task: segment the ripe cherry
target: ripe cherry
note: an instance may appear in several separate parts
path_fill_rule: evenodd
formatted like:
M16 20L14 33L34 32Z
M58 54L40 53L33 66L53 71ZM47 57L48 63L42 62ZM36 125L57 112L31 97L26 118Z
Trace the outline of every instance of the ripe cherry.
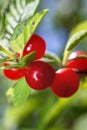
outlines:
M55 70L48 64L42 61L34 61L29 67L29 69L28 67L25 75L26 80L30 87L36 90L42 90L49 87L53 82L55 77Z
M82 72L87 71L87 58L83 57L86 56L87 56L87 53L82 51L75 51L77 52L72 52L68 58L67 67L72 68L78 71Z
M35 34L33 34L30 39L27 43L25 47L24 48L22 57L23 56L24 56L28 54L33 51L36 51L36 60L41 58L41 56L42 58L44 54L46 49L46 44L44 40L39 36Z
M73 52L69 55L68 59L73 59L80 56L84 56L87 55L87 53L83 51L76 51L74 52Z
M79 81L80 83L78 75L70 68L61 68L63 69L58 69L60 70L56 71L56 76L54 81L51 87L53 92L54 92L54 94L60 97L63 97L64 98L72 96L78 89L79 87Z
M24 76L25 74L26 69L24 68L13 68L11 69L7 69L3 70L3 74L8 78L12 80L17 80ZM7 66L9 64L4 64L4 66Z

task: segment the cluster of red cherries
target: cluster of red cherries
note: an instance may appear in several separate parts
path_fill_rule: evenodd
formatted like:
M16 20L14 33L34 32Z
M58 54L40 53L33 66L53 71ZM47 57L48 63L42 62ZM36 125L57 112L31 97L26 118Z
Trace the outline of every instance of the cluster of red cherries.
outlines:
M43 90L49 87L51 88L54 94L60 97L62 97L64 98L72 96L79 88L80 80L77 72L83 72L87 70L87 59L83 56L86 55L87 55L85 52L79 51L71 53L67 60L67 64L66 67L63 67L59 69L56 71L52 66L45 62L41 61L41 58L44 56L46 48L46 44L44 40L39 36L37 34L33 34L25 46L23 50L23 52L22 57L23 57L30 53L34 51L36 52L36 56L34 61L28 66L24 68L18 68L4 69L3 72L6 77L12 80L17 80L24 76L25 76L26 81L31 88L35 90Z

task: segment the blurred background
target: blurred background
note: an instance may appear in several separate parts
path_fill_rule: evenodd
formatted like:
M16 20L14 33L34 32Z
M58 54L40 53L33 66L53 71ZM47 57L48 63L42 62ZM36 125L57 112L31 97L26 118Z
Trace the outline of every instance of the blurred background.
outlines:
M37 31L46 41L47 45L47 50L57 53L60 57L62 55L70 32L73 27L74 27L80 22L87 19L87 7L86 9L87 4L87 0L56 0L50 0L50 2L46 0L41 0L40 4L39 9L43 9L46 8L50 10L39 27ZM82 44L80 49L85 49L85 51L87 51L87 47L85 46L85 47ZM84 48L86 47L86 49ZM78 48L79 50L79 47Z
M23 120L18 124L18 128L10 129L13 130L84 130L82 129L87 130L87 80L86 76L84 77L81 83L81 87L77 93L72 97L68 99L60 99L54 95L52 93L49 89L41 92L39 93L33 94L29 97L30 101L35 100L37 104L34 108L25 119L24 117ZM74 27L80 22L84 20L87 20L87 0L49 0L51 1L44 0L40 0L40 5L39 5L37 10L40 10L45 8L49 9L49 11L36 31L36 33L37 33L45 39L47 46L47 51L50 51L55 53L60 57L62 58L63 52L70 33L73 27ZM7 90L13 83L13 82L5 78L2 74L2 72L0 72L0 130L4 130L2 127L2 123L4 120L2 119L5 112L9 106L6 103L6 98L5 94ZM87 40L83 40L84 44L79 44L75 49L87 51ZM0 7L1 9L5 7L9 0L0 0Z

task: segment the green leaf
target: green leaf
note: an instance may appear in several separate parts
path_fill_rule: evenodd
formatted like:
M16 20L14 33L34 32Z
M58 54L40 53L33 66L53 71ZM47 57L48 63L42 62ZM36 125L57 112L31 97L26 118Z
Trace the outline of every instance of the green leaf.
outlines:
M34 52L32 52L29 54L25 56L24 57L21 62L21 64L24 66L22 67L29 66L30 63L34 60L36 56L36 52L32 51Z
M49 10L44 10L39 13L36 13L35 15L35 11L39 3L39 0L12 0L14 1L10 1L9 7L8 5L7 8L5 11L4 22L5 20L4 25L4 30L3 28L5 35L4 33L3 39L6 39L9 43L9 38L10 40L10 41L9 45L11 46L9 46L11 50L15 52L16 51L17 53L17 50L20 54L22 53L22 49L23 49L26 43L29 39L36 29L47 12ZM1 31L2 29L2 25L4 24L1 24ZM4 19L1 19L1 23L3 23L2 20Z
M16 58L15 57L12 53L13 52L11 52L0 45L0 51L6 55L8 55L6 56L12 59L12 60Z
M69 39L66 45L65 51L64 52L63 61L63 65L67 64L66 63L67 58L70 53L72 50L73 49L85 38L86 38L87 34L87 30L82 30L72 35Z
M0 12L0 40L2 38L4 34L3 35L4 31L3 33L4 27L4 17Z
M87 30L87 20L85 21L83 21L75 26L71 31L70 35L72 35L82 30Z
M82 74L81 72L82 77L81 75L81 81L80 85L82 89L86 89L87 91L87 73L85 72Z
M22 49L23 49L26 43L34 32L44 17L48 11L49 10L44 9L46 10L42 10L41 12L37 13L31 17L30 17L22 22L15 28L14 33L10 39L10 44L12 49L21 53L22 53Z
M14 32L14 28L21 22L25 19L32 16L34 14L37 7L39 3L39 0L28 0L30 1L24 0L13 0L15 1L10 1L10 3L5 13L5 25L6 33L5 37L9 39Z
M0 58L0 63L4 62L5 60L6 62L6 58Z
M55 54L51 52L46 52L46 53L42 59L41 57L41 60L46 62L54 67L58 67L57 68L61 66L61 59Z
M6 61L6 58L0 58L0 68L2 65L2 63Z
M8 90L6 94L7 96L12 98L13 104L16 106L23 104L26 102L29 95L31 91L31 90L25 80L25 78L21 78L17 83L16 82L14 86L13 84L13 87Z
M39 0L27 0L29 1L25 0L6 0L3 5L5 7L1 9L0 20L0 39L2 40L4 39L8 41L9 44L9 40L14 32L15 27L20 23L26 19L32 16L34 15L32 14L34 14L37 7L39 3ZM19 48L23 46L22 45L23 38L19 40L18 38L19 42L20 40ZM10 46L7 47L10 48Z
M82 30L78 32L70 37L68 41L65 49L69 51L70 51L78 44L79 44L80 41L84 39L87 35L87 30Z
M6 59L0 59L0 61L1 67L0 65L1 69L5 69L16 68L23 68L27 66L29 66L30 62L31 64L35 58L36 54L36 52L32 51L34 52L32 52L25 56L21 59L20 58L19 62L13 60L9 60L5 58ZM2 64L5 60L5 63L9 64L5 66L2 66Z

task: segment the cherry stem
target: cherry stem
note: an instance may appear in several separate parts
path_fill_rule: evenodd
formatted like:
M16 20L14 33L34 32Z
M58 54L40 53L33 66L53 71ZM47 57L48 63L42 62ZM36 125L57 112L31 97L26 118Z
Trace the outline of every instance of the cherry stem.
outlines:
M14 59L16 58L14 57L16 56L12 55L12 53L7 50L0 45L0 51L1 51L9 57L9 58Z

